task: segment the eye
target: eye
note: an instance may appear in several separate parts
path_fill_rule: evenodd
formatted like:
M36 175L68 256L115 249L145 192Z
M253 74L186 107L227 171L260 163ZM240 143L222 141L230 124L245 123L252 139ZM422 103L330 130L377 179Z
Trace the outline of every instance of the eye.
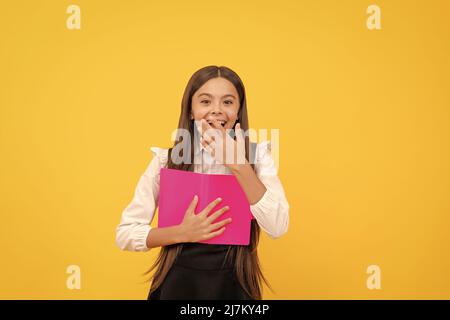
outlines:
M204 104L208 104L209 102L209 100L201 100L200 103Z
M233 104L233 101L231 100L226 100L225 99L224 104L228 105Z

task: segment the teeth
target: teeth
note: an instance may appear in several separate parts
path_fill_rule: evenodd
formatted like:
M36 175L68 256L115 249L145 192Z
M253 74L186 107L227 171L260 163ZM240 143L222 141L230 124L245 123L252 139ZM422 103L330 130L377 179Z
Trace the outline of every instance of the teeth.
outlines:
M223 127L226 123L226 121L218 121ZM213 121L207 121L209 125L210 123L210 125L213 124Z

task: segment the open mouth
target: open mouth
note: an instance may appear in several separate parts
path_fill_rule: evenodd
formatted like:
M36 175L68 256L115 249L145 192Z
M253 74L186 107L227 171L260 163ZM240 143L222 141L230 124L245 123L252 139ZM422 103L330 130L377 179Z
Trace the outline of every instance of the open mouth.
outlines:
M218 122L223 128L226 124L226 121L222 120L219 120ZM213 121L211 120L207 120L207 123L210 125L214 124L213 123Z

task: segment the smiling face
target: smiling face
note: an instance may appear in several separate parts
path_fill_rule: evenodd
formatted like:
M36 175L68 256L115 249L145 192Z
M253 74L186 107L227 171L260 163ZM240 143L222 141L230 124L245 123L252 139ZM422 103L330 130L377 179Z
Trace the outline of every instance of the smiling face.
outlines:
M192 99L191 119L197 120L205 119L210 125L213 120L219 120L224 128L232 129L238 117L239 105L239 98L237 90L231 82L225 78L217 77L209 80L205 83L193 94Z

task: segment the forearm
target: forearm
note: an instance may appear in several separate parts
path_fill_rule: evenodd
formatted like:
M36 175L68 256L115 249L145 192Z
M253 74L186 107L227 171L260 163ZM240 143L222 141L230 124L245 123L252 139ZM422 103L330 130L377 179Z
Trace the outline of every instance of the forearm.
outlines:
M257 176L253 169L249 163L238 165L233 165L229 167L232 172L236 178L243 190L250 204L252 205L258 202L263 196L267 189Z
M148 248L151 248L163 246L184 242L183 234L180 224L175 226L158 228L152 228L149 232L147 236L146 243Z

